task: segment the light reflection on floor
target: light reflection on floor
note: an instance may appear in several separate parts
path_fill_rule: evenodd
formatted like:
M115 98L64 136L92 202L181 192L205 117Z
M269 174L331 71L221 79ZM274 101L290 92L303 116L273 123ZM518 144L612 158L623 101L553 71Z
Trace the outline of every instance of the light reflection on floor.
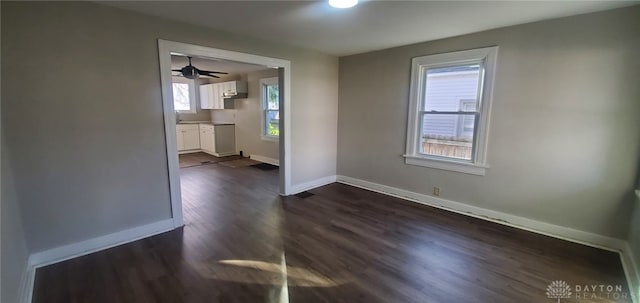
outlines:
M191 264L198 273L204 278L221 280L233 282L256 284L280 286L281 285L288 285L298 287L333 287L341 285L346 282L342 279L329 277L315 271L303 268L290 266L286 266L286 261L284 253L281 254L281 264L252 260L224 260L208 262L194 263Z

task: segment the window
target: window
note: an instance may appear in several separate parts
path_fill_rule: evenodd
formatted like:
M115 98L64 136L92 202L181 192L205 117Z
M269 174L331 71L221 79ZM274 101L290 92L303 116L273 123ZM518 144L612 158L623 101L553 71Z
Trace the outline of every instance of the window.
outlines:
M491 96L497 51L497 47L477 49L418 57L412 60L410 107L408 124L407 147L405 158L406 164L422 166L480 175L484 175L487 166L486 157Z
M261 96L263 112L262 135L263 139L278 140L280 131L279 124L280 117L279 112L280 103L279 96L278 78L271 78L261 79Z
M172 81L172 86L174 106L174 110L180 113L196 113L196 94L194 80L178 77L174 77Z

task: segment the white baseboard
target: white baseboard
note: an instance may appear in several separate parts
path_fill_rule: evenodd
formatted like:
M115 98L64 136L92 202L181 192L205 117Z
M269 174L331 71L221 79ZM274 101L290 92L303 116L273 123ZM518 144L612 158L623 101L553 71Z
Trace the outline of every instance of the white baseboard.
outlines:
M22 297L22 303L31 303L32 301L33 290L34 284L36 267L29 264L28 264L26 269L25 274L24 288L21 293Z
M28 264L28 258L26 261L26 265L25 269L21 274L18 287L18 303L30 303L30 294L32 287L32 279L34 275L31 272L32 267Z
M237 153L233 151L229 152L215 153L210 153L213 155L217 157L224 157L228 156L237 155Z
M164 220L141 226L78 242L30 254L29 264L37 268L95 252L134 241L140 239L171 230L174 228L173 218Z
M276 159L258 155L250 155L250 159L258 161L265 163L271 164L277 166L279 166L279 159Z
M289 193L289 195L292 195L308 190L336 182L336 175L326 177L307 182L300 184L294 185L290 188Z
M187 154L192 153L203 152L203 150L199 149L195 149L197 150L190 150L178 151L179 156L181 154Z
M621 253L621 259L633 301L633 302L638 303L640 302L640 272L638 272L637 262L634 257L634 255L628 242L625 243L625 247Z
M25 291L23 297L24 303L31 303L34 285L35 273L37 268L71 259L131 242L165 232L175 228L173 219L164 220L141 226L90 239L34 253L29 256L27 271L27 277L25 283Z
M624 240L578 230L571 228L552 224L496 211L485 209L467 204L444 199L367 181L344 176L337 176L337 182L396 197L434 207L489 221L561 239L586 245L617 252L623 251L625 244Z

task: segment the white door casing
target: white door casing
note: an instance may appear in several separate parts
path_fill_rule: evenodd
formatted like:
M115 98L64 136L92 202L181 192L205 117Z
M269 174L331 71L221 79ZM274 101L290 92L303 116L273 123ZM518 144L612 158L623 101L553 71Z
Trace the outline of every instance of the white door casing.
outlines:
M291 64L289 60L273 58L238 52L207 47L159 39L158 41L164 122L171 205L173 222L176 228L183 225L182 206L178 157L176 127L176 117L174 109L172 93L171 54L183 54L262 65L268 67L282 69L281 90L282 96L281 109L280 138L280 195L289 195L292 187L291 180L291 118Z

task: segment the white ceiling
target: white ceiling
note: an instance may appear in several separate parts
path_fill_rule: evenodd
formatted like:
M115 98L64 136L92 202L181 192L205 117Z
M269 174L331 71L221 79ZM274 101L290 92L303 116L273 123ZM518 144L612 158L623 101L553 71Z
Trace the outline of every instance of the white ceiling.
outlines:
M268 69L268 67L264 66L237 62L226 60L192 57L192 64L199 69L211 71L226 72L230 74L241 74ZM179 69L188 65L188 60L186 56L172 55L171 60L172 69Z
M341 10L332 8L324 1L205 1L187 2L183 1L165 2L136 1L122 2L100 2L108 5L230 32L310 49L341 56L449 37L501 27L639 4L639 1L490 1L362 1L352 9Z

